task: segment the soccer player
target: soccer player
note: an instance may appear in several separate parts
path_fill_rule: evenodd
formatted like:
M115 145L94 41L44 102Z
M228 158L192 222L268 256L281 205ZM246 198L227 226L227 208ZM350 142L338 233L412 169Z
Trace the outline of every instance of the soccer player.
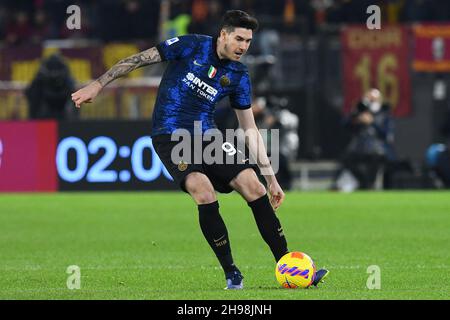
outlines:
M263 238L268 245L277 261L288 252L287 243L279 220L274 211L282 204L285 195L276 178L265 150L262 138L257 129L251 109L251 86L247 68L239 61L249 48L254 30L259 26L257 20L241 10L230 10L223 16L219 36L189 35L172 38L142 52L121 60L108 71L94 82L72 94L72 98L77 108L86 102L91 102L108 83L138 68L164 61L169 61L159 88L153 115L152 128L152 139L154 148L167 169L183 191L187 192L193 199L198 207L200 226L204 236L217 257L224 271L228 289L243 289L243 277L233 260L227 229L220 215L215 191L226 193L236 190L247 202L253 213L259 230ZM211 164L183 161L177 163L172 160L172 150L179 143L172 139L173 133L182 128L193 134L200 128L202 133L215 127L213 116L215 104L225 96L229 97L230 103L236 114L241 128L249 133L247 139L249 152L256 160L267 183L267 188L260 182L253 166L248 161L216 163ZM317 285L327 274L328 270L318 270L312 284ZM202 152L208 143L202 142L200 151L192 143L192 153ZM232 149L224 148L225 157L235 154Z

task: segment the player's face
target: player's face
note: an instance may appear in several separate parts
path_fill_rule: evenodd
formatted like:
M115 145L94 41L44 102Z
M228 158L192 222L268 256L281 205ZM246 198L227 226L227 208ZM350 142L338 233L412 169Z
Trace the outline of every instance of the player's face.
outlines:
M222 54L225 58L236 61L239 61L242 56L246 53L250 45L252 38L252 30L243 28L235 28L233 32L228 33L228 32L222 29L221 35L224 45Z

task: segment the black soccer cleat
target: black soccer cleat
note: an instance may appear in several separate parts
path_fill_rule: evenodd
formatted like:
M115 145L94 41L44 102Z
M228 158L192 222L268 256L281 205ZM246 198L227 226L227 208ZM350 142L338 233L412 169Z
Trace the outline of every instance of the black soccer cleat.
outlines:
M312 285L316 286L320 283L325 281L323 280L328 276L329 272L327 269L321 269L316 271Z
M243 289L243 278L244 278L240 272L241 271L234 271L225 274L227 285L228 286L224 289L231 290L236 290Z

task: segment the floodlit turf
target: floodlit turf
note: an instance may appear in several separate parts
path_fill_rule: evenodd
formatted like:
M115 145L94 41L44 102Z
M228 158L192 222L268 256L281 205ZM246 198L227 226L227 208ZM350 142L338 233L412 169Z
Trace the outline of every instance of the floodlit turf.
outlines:
M0 194L0 299L450 299L450 192L340 193L289 193L283 206L278 213L285 230L290 249L306 252L314 259L318 267L327 266L331 272L326 282L319 289L293 290L279 288L274 275L275 264L268 248L261 239L247 204L237 195L220 195L221 211L228 228L235 259L245 277L245 290L225 292L223 274L199 229L196 205L183 193L134 193ZM65 272L69 265L79 265L81 273L81 289L69 290L65 284L69 275ZM380 266L381 273L381 290L369 290L366 286L368 277L367 268L372 265Z

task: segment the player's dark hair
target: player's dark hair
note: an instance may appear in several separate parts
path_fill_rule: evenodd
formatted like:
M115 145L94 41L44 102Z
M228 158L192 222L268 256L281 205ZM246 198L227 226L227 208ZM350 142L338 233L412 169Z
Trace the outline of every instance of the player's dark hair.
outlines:
M229 10L224 14L219 30L225 29L228 32L233 32L235 28L242 28L249 29L253 31L257 30L259 25L257 20L244 11L238 10Z

